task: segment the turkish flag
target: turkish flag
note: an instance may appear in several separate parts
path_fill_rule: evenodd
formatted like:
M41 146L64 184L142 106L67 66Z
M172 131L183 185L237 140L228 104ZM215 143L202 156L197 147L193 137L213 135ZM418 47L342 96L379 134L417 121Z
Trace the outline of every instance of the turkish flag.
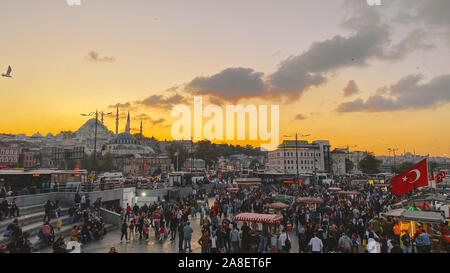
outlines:
M393 195L399 195L407 193L412 190L421 187L428 186L428 178L427 159L425 159L420 162L405 172L391 178L390 183L393 185L392 192Z
M445 171L442 172L436 175L436 183L441 183L443 182L443 178L447 177L446 176L446 175Z
M435 180L434 176L434 172L431 172L429 175L429 181L434 181Z

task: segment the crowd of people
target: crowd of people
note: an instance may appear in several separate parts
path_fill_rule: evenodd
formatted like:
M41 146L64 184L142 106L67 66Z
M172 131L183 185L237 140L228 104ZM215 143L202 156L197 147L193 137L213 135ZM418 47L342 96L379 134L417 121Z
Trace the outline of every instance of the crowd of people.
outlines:
M398 219L391 217L385 217L383 213L390 210L399 200L388 192L369 184L353 186L349 181L343 180L339 185L343 191L356 191L358 194L338 195L327 189L331 186L325 184L307 185L273 185L261 188L255 188L229 192L225 188L217 187L210 193L200 190L178 200L155 202L150 205L145 204L140 207L136 204L132 207L128 204L122 211L121 241L135 239L149 240L151 229L153 229L155 239L162 242L168 237L173 241L178 237L179 252L191 251L192 228L190 222L199 221L201 235L198 241L202 253L219 253L258 252L263 253L292 252L293 246L301 253L313 252L328 253L393 253L430 252L433 234L439 234L442 245L441 251L448 252L448 226L444 224L427 228L419 227L412 239L406 232L401 236ZM262 224L232 221L235 215L244 212L266 214L270 212L266 205L275 202L274 198L281 194L291 196L293 201L289 203L289 207L278 211L282 216L282 220L273 224ZM312 197L322 201L314 204L299 202L298 197Z
M84 244L90 241L101 240L106 233L105 224L100 215L99 209L103 206L100 197L92 205L87 194L81 194L77 192L74 199L74 204L68 209L69 219L70 223L74 225L70 233L70 241L66 243L65 238L61 231L62 226L61 209L58 200L54 201L48 200L44 206L44 212L43 225L39 228L38 235L44 247L52 246L54 252L70 252L80 248L80 244ZM1 246L2 253L27 253L35 251L35 247L31 241L29 232L23 232L17 217L12 223L8 225L4 237L10 238L9 243ZM18 210L15 198L8 207L8 212L10 212L11 216L18 217ZM6 207L7 198L0 204L1 208ZM56 229L51 223L52 219L57 219L56 224ZM73 246L67 249L68 244Z

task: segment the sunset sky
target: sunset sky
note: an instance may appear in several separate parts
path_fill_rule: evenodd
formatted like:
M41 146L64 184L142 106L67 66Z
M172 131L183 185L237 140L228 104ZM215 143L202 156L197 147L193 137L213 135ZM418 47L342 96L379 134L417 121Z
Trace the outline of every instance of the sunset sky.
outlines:
M124 130L127 110L131 112L133 132L138 132L140 120L144 122L144 135L170 139L171 124L177 119L169 117L175 104L193 104L193 95L203 95L203 101L222 105L231 104L280 105L280 142L285 135L310 134L307 141L329 139L333 148L357 145L352 150L372 151L379 155L387 154L390 147L426 155L450 157L450 0L383 0L383 6L368 6L365 0L226 0L157 1L153 0L82 0L82 6L68 6L65 0L13 0L0 3L0 72L4 73L9 65L13 67L12 78L0 78L0 133L55 134L63 130L76 130L88 119L79 114L97 110L115 113L115 105L119 104L121 113L120 130ZM109 129L115 131L115 115L104 120Z

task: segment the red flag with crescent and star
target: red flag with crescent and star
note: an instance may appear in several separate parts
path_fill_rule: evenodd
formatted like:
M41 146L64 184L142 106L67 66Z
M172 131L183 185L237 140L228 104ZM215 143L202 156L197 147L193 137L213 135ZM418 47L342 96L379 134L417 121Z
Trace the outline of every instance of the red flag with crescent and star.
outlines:
M443 178L447 177L446 176L446 175L445 171L442 172L436 175L436 183L441 183L443 182Z
M410 191L421 187L428 186L428 176L427 159L424 159L414 166L408 170L402 173L391 178L390 183L393 185L392 192L393 195L399 195L408 193Z

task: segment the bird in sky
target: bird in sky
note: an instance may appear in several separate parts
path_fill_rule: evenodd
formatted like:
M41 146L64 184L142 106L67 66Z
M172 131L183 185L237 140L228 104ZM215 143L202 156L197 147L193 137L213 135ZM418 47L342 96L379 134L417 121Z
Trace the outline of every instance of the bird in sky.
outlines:
M7 77L11 78L12 77L11 74L12 70L11 66L8 66L8 68L6 74L2 74L3 77Z

